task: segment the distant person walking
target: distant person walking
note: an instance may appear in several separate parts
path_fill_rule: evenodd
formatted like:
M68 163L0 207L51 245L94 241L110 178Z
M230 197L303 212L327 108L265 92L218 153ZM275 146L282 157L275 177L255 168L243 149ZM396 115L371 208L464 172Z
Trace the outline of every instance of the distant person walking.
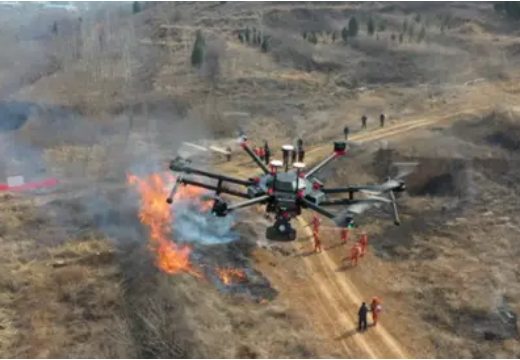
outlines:
M344 134L345 141L349 139L348 138L350 130L348 126L345 126L343 130Z
M383 128L385 124L385 116L386 115L382 114L380 116L380 127Z
M361 119L362 125L362 129L366 129L367 127L367 116L365 115L363 115Z
M270 162L270 160L271 152L267 140L265 140L264 143L264 149L265 159L265 163L267 166Z

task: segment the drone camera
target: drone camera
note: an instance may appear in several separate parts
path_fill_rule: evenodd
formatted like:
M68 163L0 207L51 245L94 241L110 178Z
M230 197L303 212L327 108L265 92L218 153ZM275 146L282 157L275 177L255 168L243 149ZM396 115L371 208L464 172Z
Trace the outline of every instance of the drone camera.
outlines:
M226 202L222 200L216 199L215 200L212 209L212 213L219 217L222 217L227 215L228 210L228 206Z
M334 152L338 153L342 153L346 151L346 142L342 141L338 141L334 142Z

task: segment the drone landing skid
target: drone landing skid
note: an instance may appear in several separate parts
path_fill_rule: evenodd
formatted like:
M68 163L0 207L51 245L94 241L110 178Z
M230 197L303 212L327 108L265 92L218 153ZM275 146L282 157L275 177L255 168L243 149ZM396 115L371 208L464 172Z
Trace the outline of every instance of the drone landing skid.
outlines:
M291 225L288 221L277 221L274 225L266 229L266 238L271 241L280 242L291 242L295 240L297 235L296 230L293 229Z

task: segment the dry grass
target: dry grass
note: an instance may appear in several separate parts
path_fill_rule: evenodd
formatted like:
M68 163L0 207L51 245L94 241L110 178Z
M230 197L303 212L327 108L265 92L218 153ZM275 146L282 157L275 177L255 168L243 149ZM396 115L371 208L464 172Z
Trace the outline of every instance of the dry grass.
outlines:
M61 70L51 77L23 77L33 85L13 94L11 98L64 106L75 113L74 120L58 122L62 115L32 116L19 135L24 143L43 147L49 173L77 182L93 179L99 188L109 177L118 188L130 166L152 158L160 164L171 156L170 146L191 132L224 139L233 139L237 125L246 129L253 143L268 138L274 148L303 135L308 145L336 138L346 123L355 130L363 113L371 120L385 111L391 123L466 103L480 105L481 99L493 96L499 101L502 95L493 86L475 89L452 83L503 76L515 63L511 51L515 39L488 32L479 20L493 22L480 8L470 9L446 33L441 33L437 19L427 26L430 43L403 42L389 42L390 34L398 32L406 16L399 9L380 14L388 23L379 40L367 38L364 19L359 40L347 44L330 42L326 35L320 35L320 44L313 46L301 39L301 29L314 28L340 30L354 13L365 19L372 10L352 5L183 4L172 3L153 8L133 17L121 16L111 22L107 51L98 49L89 23L83 30L82 59L74 60L71 44L78 39L66 36L50 43L48 48ZM171 277L158 272L145 249L114 248L103 236L90 232L82 236L54 236L57 225L35 212L31 200L1 200L0 245L0 356L5 357L244 357L326 357L339 355L325 353L310 328L293 310L277 303L262 305L219 293L212 285L187 277ZM360 273L361 282L380 291L396 334L402 339L431 338L431 349L415 352L433 357L507 355L519 354L518 345L510 340L483 343L474 328L503 299L520 313L517 283L516 208L513 203L485 203L470 212L441 231L423 231L419 225L404 233L391 233L381 220L365 225L381 245L377 250L384 260L366 264L380 267L380 271ZM226 51L219 52L220 76L213 83L189 64L193 35L199 27ZM402 146L427 151L440 147L446 152L478 151L478 155L491 151L470 137L451 149L454 133L433 139L428 131L426 138ZM262 28L273 38L273 49L266 54L238 41L235 32L248 26ZM417 209L439 212L445 198L420 195L406 200L405 220L418 220ZM362 182L378 177L364 165L370 160L361 153L360 164L323 175ZM492 199L510 197L504 185L498 186L488 179L482 186ZM21 75L2 66L0 81L10 91ZM103 123L121 134L96 137L103 129L77 128L78 123ZM19 57L34 58L25 51L2 55L6 64ZM517 81L502 85L512 100L518 91ZM447 9L442 8L425 10L432 19ZM15 68L31 67L56 69L45 62ZM231 111L249 114L238 118L225 115ZM463 23L463 18L474 19L477 13L479 22ZM72 132L88 138L81 141L71 137ZM159 146L159 134L168 147ZM174 111L163 104L175 103ZM173 128L182 119L185 125Z

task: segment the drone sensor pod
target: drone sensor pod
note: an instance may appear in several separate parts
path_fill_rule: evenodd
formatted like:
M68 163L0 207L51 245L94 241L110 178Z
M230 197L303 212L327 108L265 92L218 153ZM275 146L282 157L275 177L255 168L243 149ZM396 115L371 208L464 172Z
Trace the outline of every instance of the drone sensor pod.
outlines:
M292 153L294 150L294 146L290 145L284 145L282 146L283 158L283 163L285 166L285 171L288 171L289 167L289 163L291 162L292 157Z
M301 175L302 169L306 168L305 167L305 164L301 162L297 162L293 164L293 166L296 170L297 175L296 178L296 185L295 192L298 193L299 189L299 183Z

